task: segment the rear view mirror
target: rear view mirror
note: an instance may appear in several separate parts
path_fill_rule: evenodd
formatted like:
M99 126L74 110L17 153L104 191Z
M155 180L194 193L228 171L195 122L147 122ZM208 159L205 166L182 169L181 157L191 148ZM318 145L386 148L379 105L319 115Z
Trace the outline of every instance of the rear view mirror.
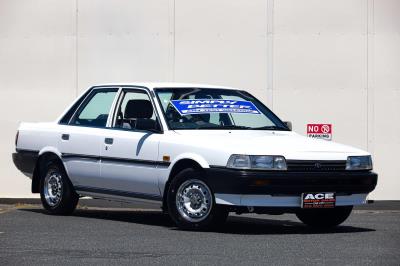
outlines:
M292 130L292 122L288 121L284 121L284 123L291 132Z

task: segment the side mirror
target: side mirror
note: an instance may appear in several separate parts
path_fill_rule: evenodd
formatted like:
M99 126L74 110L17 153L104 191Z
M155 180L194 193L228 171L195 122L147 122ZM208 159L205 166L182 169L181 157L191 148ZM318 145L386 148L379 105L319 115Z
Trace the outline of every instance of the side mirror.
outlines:
M291 132L292 130L292 122L288 121L284 121L284 124L288 127Z
M148 131L153 133L157 133L159 134L163 133L158 123L158 121L155 121L151 119L149 119L143 118L145 119L140 118L136 120L136 122L135 129Z
M162 134L164 132L161 129L161 128L157 121L155 122L157 123L153 124L155 125L144 129L150 132L158 134Z
M144 129L147 131L158 134L162 134L164 132L158 129L150 128L148 129Z

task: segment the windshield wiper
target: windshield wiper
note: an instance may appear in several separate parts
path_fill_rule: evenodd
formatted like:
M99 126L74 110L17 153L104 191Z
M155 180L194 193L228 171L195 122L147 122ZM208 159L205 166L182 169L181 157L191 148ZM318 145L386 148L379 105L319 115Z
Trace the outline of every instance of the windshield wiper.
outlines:
M288 129L284 127L276 126L265 126L261 127L251 128L253 130L275 130L288 131Z

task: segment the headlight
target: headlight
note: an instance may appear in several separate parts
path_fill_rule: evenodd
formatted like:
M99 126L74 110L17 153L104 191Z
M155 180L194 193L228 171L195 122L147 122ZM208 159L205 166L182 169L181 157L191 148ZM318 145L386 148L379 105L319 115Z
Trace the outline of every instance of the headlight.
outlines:
M372 161L371 156L350 156L347 158L346 169L347 170L372 170Z
M228 168L243 169L252 169L273 170L287 170L286 161L284 157L282 156L258 155L239 155L235 154L230 156L227 165Z

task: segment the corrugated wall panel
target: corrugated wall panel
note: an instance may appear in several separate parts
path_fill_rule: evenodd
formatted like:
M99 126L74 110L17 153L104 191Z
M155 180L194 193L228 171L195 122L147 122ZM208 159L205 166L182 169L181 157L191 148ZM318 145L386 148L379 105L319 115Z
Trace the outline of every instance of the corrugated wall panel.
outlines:
M372 196L381 199L400 199L400 165L398 161L398 153L400 149L400 15L400 1L392 0L374 1L374 25L373 62L372 69L374 76L373 101L374 107L373 122L373 151L375 162L374 166L376 170L380 175L379 186Z
M374 154L375 168L380 174L379 186L372 197L378 199L400 199L398 191L400 170L396 155L400 147L400 16L400 2L396 0L346 0L326 1L312 0L196 1L192 0L108 1L78 1L23 0L19 1L1 0L0 5L0 103L2 129L0 143L0 197L30 197L30 181L15 169L11 160L15 132L19 121L43 121L55 119L78 93L94 83L129 81L160 80L222 84L246 88L271 106L283 119L293 121L295 130L304 135L307 123L325 122L333 124L333 140L369 150Z
M56 119L63 110L75 98L75 37L74 33L75 27L75 1L53 1L45 0L25 1L4 0L0 2L0 111L1 136L0 141L0 197L30 197L30 180L21 174L14 166L10 155L14 150L14 138L19 122L24 121L50 121Z
M175 23L175 80L179 81L228 85L251 89L254 94L266 101L266 86L267 81L266 74L266 57L267 37L266 26L267 16L266 1L249 1L245 0L237 1L224 0L220 1L214 1L176 0Z

